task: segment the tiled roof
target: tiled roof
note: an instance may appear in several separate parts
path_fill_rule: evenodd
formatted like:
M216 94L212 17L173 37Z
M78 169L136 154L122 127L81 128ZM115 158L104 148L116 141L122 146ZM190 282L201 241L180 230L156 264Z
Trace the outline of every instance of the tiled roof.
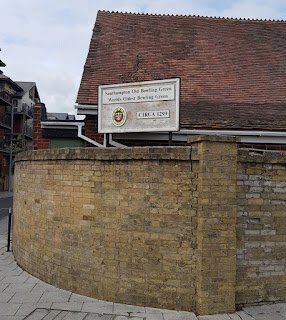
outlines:
M97 17L77 99L80 104L97 104L98 85L159 79L181 78L180 128L202 128L264 130L286 130L286 22L282 21L243 20L192 16L175 16L119 13L99 11Z
M19 92L14 95L16 97L21 97L26 93L33 87L36 85L35 82L30 82L14 81L16 82L18 86L19 86L24 90L21 92Z
M47 116L49 120L69 120L69 116L68 113L47 113Z

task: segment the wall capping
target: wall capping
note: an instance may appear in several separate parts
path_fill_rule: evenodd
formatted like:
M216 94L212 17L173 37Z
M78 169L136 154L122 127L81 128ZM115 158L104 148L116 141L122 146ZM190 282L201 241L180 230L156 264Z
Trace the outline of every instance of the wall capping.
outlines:
M111 147L107 148L70 148L48 149L32 151L27 151L17 154L15 158L15 162L24 161L32 161L55 160L101 160L105 161L122 160L129 160L133 159L138 160L174 160L189 161L190 157L191 147L175 147L169 146L171 147L137 147L115 148Z

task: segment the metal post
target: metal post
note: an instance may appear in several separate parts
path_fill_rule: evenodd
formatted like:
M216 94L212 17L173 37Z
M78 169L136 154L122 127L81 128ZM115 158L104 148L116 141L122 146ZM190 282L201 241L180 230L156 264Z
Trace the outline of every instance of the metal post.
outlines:
M12 218L12 209L10 206L9 210L8 223L8 232L7 247L7 252L11 251L10 250L11 234Z
M169 132L169 138L168 145L171 146L172 144L172 132Z
M108 132L106 135L106 147L109 147L109 143L110 139L108 138L110 138Z
M10 140L10 146L9 163L9 169L8 186L8 191L11 192L11 184L12 166L12 162L13 150L12 152L13 144L13 132L14 112L14 108L12 104L11 109L11 123Z

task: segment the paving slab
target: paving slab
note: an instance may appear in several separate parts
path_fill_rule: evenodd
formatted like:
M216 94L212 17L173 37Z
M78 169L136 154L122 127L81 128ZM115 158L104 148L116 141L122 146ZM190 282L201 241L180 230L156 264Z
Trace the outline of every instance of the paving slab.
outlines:
M179 311L178 319L181 320L197 320L197 317L196 317L195 313L191 312Z
M130 320L128 319L137 320L145 320L145 318L139 317L141 318L137 317L133 317L131 318L127 316L117 315L119 316L115 316L113 320Z
M4 291L9 285L10 284L4 284L0 283L0 293Z
M18 310L16 314L16 316L27 316L32 313L35 309L50 309L52 304L53 303L34 303L36 304L30 303L23 303L19 309Z
M72 302L95 302L100 300L89 297L83 296L78 294L72 293L70 298L69 301Z
M69 292L62 290L57 291L59 292L44 292L41 297L39 301L40 302L53 302L51 303L58 302L68 302L71 295L71 292Z
M0 303L0 318L1 320L1 316L14 316L18 310L20 308L21 304L9 303Z
M17 264L13 263L11 263L11 264L7 266L8 265L2 265L0 262L0 271L3 272L8 272L6 275L19 275L24 273L24 271L20 268L19 267ZM11 272L14 271L14 273L11 273L9 274L10 271ZM17 274L15 273L18 272Z
M4 293L0 293L0 301L1 303L5 303L9 302L15 293L14 292L6 293L2 292Z
M2 278L1 283L5 283L14 284L19 283L17 284L23 283L27 280L29 276L28 274L23 274L22 272L22 274L14 276L6 276L3 280Z
M145 312L149 314L158 313L156 314L160 313L160 314L162 313L171 312L173 311L165 309L153 308L149 307L145 307ZM176 314L176 311L175 312Z
M241 319L242 320L254 320L254 318L250 315L246 313L243 311L237 311L236 313Z
M7 258L12 256L12 253L10 252L5 252L7 251L3 252L4 253L0 254L0 260L4 260L7 259ZM5 244L6 246L6 241Z
M236 313L232 313L234 314L228 314L228 316L229 316L231 320L241 320L241 317Z
M85 312L97 313L101 313L112 314L113 312L113 304L112 302L98 301L96 302L89 302L83 303L82 311Z
M19 292L31 292L35 285L36 284L29 284L23 283L25 284L9 284L3 291L3 293L7 293L12 292L16 293Z
M46 320L62 319L67 313L66 311L58 310L51 310L45 317Z
M35 320L41 320L43 319L51 313L51 310L45 309L37 309L34 311L27 317L24 319ZM46 320L48 320L47 318ZM50 318L49 320L51 320Z
M230 316L227 314L218 314L216 315L212 315L198 316L198 319L201 320L231 320Z
M0 277L4 276L3 277L2 279L7 276L18 276L22 274L23 272L24 271L20 268L16 266L16 267L9 265L10 266L8 266L3 267L2 265L2 270L0 270ZM0 263L1 265L1 261Z
M10 301L12 303L36 303L40 301L41 295L40 295L36 293L29 292L29 294L28 294L25 292L18 292L14 294L14 295Z
M88 314L86 313L70 312L68 312L63 319L64 320L81 320L85 319L86 315Z
M169 312L163 313L163 316L164 320L197 320L197 318L194 313L188 312L179 312L175 313L171 311L172 312Z
M59 292L60 290L60 289L53 286L49 284L42 282L38 282L40 283L34 283L34 288L33 286L32 292L38 293L38 294L46 292Z
M132 305L128 305L116 303L114 303L114 311L112 311L116 314L119 314L123 312L125 313L132 312L144 312L145 314L145 307L136 306Z
M161 313L155 313L151 314L146 314L146 320L164 320L163 314Z
M270 304L266 305L258 306L247 307L243 308L243 311L250 316L257 320L263 320L267 319L276 320L285 320L286 318L286 305L284 302L283 304L279 303L280 304Z
M84 320L114 320L114 315L104 315L92 313L89 313Z
M37 278L31 275L29 275L29 277L25 283L35 283L33 284L40 283L44 283L44 282Z
M25 316L1 316L1 320L24 320L25 318Z
M68 311L80 311L82 310L83 302L56 302L54 303L53 303L51 308L54 309L56 309Z

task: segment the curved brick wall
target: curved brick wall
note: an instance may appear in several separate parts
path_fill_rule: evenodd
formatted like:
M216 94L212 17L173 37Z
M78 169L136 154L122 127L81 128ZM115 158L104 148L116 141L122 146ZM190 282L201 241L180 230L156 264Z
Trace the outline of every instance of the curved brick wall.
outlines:
M35 276L49 283L71 291L101 299L125 303L180 309L193 309L195 293L195 250L192 244L196 242L194 213L189 210L192 191L190 165L190 147L168 148L157 148L93 149L64 149L32 151L20 154L16 160L14 202L13 252L19 265Z
M197 137L187 147L144 147L115 149L83 148L30 151L17 155L15 169L13 247L15 257L20 266L38 278L61 288L100 299L123 303L182 310L192 310L202 314L233 312L235 308L236 254L237 148L235 139L223 137Z

